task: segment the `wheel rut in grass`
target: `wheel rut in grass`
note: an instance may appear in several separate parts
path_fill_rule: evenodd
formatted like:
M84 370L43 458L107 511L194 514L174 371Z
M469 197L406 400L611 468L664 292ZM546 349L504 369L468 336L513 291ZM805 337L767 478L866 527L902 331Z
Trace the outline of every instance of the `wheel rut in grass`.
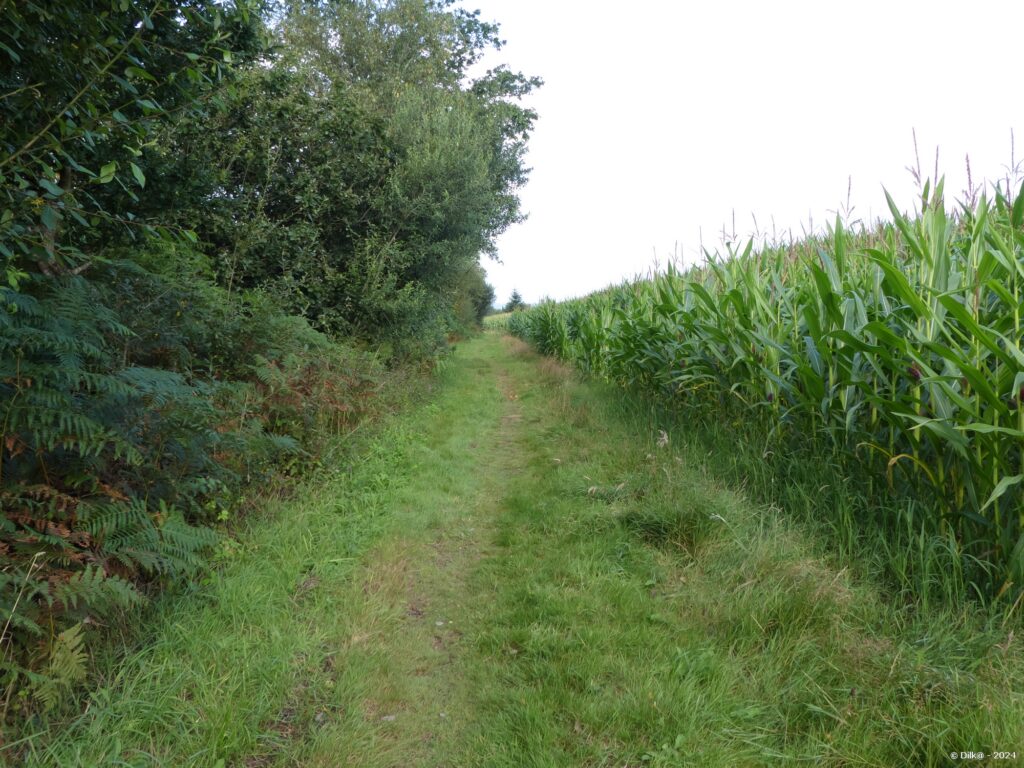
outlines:
M415 469L398 494L389 533L370 551L354 575L351 591L338 607L351 613L345 636L338 638L337 664L354 663L364 670L364 695L353 701L354 716L344 718L333 734L320 734L307 760L311 764L336 764L340 743L366 745L346 753L345 764L365 766L444 766L467 721L473 718L470 684L463 671L465 637L472 614L468 604L473 598L468 578L492 546L500 504L524 464L523 419L516 376L509 369L507 352L494 356L501 348L491 343L480 356L467 349L459 363L462 374L452 377L450 396L438 405L438 419L415 450ZM508 338L500 347L518 343Z

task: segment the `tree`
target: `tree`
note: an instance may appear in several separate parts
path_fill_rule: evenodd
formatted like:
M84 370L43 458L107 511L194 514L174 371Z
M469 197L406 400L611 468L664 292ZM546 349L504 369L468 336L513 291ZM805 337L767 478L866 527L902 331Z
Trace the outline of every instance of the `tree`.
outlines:
M161 174L166 178L188 177L210 168L210 193L180 215L195 222L223 286L270 292L290 311L304 315L316 328L335 335L354 335L372 343L389 342L395 355L430 354L445 341L450 323L463 324L459 288L482 254L493 254L497 235L522 218L517 191L527 177L523 151L536 115L517 102L541 82L503 69L469 81L468 69L489 46L500 46L496 27L444 0L348 0L336 3L294 2L280 25L282 52L272 66L248 71L223 116L176 129L169 157L190 158L191 170Z
M504 307L503 312L511 312L525 308L526 305L518 291L514 289L509 300Z
M495 295L493 287L486 282L486 274L483 268L478 263L474 263L467 269L458 282L455 303L455 320L463 328L467 330L480 326L484 318L490 311Z
M213 0L164 0L157 2L118 0L69 0L59 3L21 2L0 4L0 205L0 254L5 259L4 282L12 288L36 272L45 276L86 271L86 254L101 233L114 229L131 235L152 231L152 221L141 221L131 210L146 182L144 155L153 145L154 134L169 118L204 108L204 100L225 77L232 62L260 49L260 23L254 0L238 0L233 6Z

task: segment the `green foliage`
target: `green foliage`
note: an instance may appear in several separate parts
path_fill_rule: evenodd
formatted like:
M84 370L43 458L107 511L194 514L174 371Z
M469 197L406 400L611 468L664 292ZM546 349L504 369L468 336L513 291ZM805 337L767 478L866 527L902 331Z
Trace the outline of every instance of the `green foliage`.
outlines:
M199 552L214 540L210 531L194 525L202 499L225 488L214 453L222 442L212 392L218 385L193 379L180 361L155 361L132 353L139 326L163 313L160 302L130 303L123 274L146 275L130 262L118 263L111 247L141 235L187 239L187 232L141 216L140 197L151 177L144 158L170 117L202 112L228 74L231 60L251 57L259 48L262 26L248 3L81 1L61 3L3 3L0 10L0 255L5 260L0 285L0 551L4 566L0 602L7 623L2 676L8 692L28 680L43 706L81 676L60 660L77 658L78 630L55 633L49 663L38 653L35 639L74 619L137 603L140 580L185 576L200 564Z
M2 681L9 687L41 684L49 696L65 689L40 682L47 674L34 648L50 622L61 624L132 607L154 586L192 576L204 566L204 555L218 539L208 524L232 510L232 502L249 482L269 480L275 471L299 471L327 438L352 428L366 413L380 384L380 368L368 355L345 349L309 327L302 319L284 316L266 301L229 298L223 290L199 282L175 283L131 264L116 264L95 272L92 282L76 276L56 280L38 300L14 294L5 296L18 311L0 314L4 332L0 336L0 423L3 427L0 551L6 565L0 581L0 609L10 625L5 646L13 661L4 663Z
M481 266L474 264L465 272L458 294L464 307L460 316L463 326L480 326L487 314L492 311L492 307L495 297L495 291L486 281L486 274ZM457 308L461 305L457 303Z
M423 357L443 347L448 332L465 323L468 305L479 304L480 285L470 276L482 253L492 253L496 236L521 218L516 190L526 177L521 155L536 114L516 103L540 82L501 70L468 83L466 69L487 46L498 44L493 28L446 4L406 0L394 4L348 3L327 7L295 5L280 27L284 46L273 65L246 72L222 114L176 125L161 159L165 179L205 178L205 188L175 214L195 227L222 286L266 291L289 311L303 315L319 330L388 344L396 357ZM163 206L177 194L168 188L153 199Z
M525 309L527 305L526 305L518 291L514 289L509 300L505 305L502 311L507 313Z
M60 700L62 694L73 685L84 681L86 674L86 655L81 624L75 624L57 635L51 645L46 673L34 679L33 694L45 710L53 709Z
M828 237L754 253L751 247L684 273L673 271L561 305L548 303L509 318L509 329L544 350L618 383L651 391L716 418L758 425L772 451L810 442L821 455L832 457L852 476L865 476L863 513L894 506L904 511L902 519L872 520L911 546L922 533L952 542L964 571L986 594L1012 601L1024 582L1024 353L1021 349L1024 275L1024 231L1021 227L1024 189L1014 198L997 188L993 203L984 198L952 218L944 208L940 185L933 195L924 190L925 211L913 220L892 207L894 224L853 235L838 220Z
M0 252L5 260L7 286L13 288L33 269L49 275L82 270L91 258L90 248L99 232L151 230L151 222L138 221L129 209L147 180L140 161L167 117L201 109L202 100L222 77L234 51L243 56L257 48L257 24L247 0L229 6L210 0L161 2L117 0L78 0L58 3L34 2L4 3L0 8L0 121L3 127L0 149Z
M520 217L514 190L526 178L521 155L535 114L514 102L540 82L504 72L468 82L467 69L496 38L497 28L443 2L271 4L252 0L80 0L48 2L0 3L0 545L0 612L5 623L0 680L6 687L7 714L49 708L80 678L76 659L93 619L131 608L163 586L196 576L217 537L212 526L240 510L250 487L315 466L323 446L373 412L385 373L378 358L424 358L443 348L451 332L472 327L492 298L478 263L500 231ZM338 342L350 336L364 349Z

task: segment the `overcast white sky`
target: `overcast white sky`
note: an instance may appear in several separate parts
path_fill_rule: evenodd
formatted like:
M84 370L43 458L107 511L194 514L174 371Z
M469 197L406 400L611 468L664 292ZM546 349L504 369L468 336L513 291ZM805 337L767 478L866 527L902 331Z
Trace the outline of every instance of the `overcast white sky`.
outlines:
M751 234L754 214L762 231L800 231L812 219L817 229L846 202L848 181L852 179L853 218L885 215L883 184L905 210L913 205L913 182L905 167L914 163L912 128L916 128L922 167L931 176L938 145L949 192L965 189L964 157L969 153L974 179L1002 177L1010 160L1010 132L1016 133L1018 160L1024 153L1021 49L1024 1L922 2L915 0L778 2L723 1L465 0L461 4L500 24L508 45L487 61L544 77L546 84L530 102L540 113L528 158L534 172L520 196L531 217L499 239L500 264L485 264L501 304L516 287L528 302L581 295L650 269L656 255L664 263L677 246L688 263L697 259L700 242L713 247L735 214L737 235Z

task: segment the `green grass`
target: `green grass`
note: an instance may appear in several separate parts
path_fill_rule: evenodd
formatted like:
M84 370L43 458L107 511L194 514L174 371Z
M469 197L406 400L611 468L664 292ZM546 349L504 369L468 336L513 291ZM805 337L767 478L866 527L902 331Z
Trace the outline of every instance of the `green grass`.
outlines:
M110 627L121 635L98 647L96 688L83 703L87 713L69 721L27 722L21 739L5 745L10 754L26 754L29 763L49 765L214 765L233 756L269 750L319 705L329 706L330 679L316 669L335 628L348 619L337 601L364 551L391 523L389 502L406 475L411 453L422 438L420 420L437 406L427 406L411 419L393 422L369 443L358 457L336 451L347 462L323 472L251 520L250 528L223 545L216 571L186 594L162 597L145 617L146 629Z
M674 422L644 403L601 384L583 381L514 340L490 334L463 344L443 375L437 399L377 436L363 459L315 482L244 537L219 571L195 595L164 604L151 626L146 649L106 663L106 682L91 695L86 714L40 725L18 748L34 765L361 766L738 766L800 762L818 765L947 765L950 750L1024 749L1024 658L1010 631L1021 628L971 608L932 608L887 589L876 563L839 553L815 526L758 501L735 482L751 453L739 450L733 463L709 456L699 424Z
M546 427L523 437L533 457L519 487L506 497L498 537L503 549L478 572L478 590L490 597L482 612L475 640L483 711L463 764L482 765L745 765L796 761L836 765L945 765L949 751L968 744L1013 745L1021 741L1023 661L1006 628L970 611L926 611L887 598L871 578L857 578L829 552L831 547L777 510L757 507L707 474L704 454L685 443L686 428L651 419L649 408L607 388L556 377L521 397L525 413L549 411L552 389L561 405L558 418L545 418ZM668 428L668 445L657 447L660 428Z

